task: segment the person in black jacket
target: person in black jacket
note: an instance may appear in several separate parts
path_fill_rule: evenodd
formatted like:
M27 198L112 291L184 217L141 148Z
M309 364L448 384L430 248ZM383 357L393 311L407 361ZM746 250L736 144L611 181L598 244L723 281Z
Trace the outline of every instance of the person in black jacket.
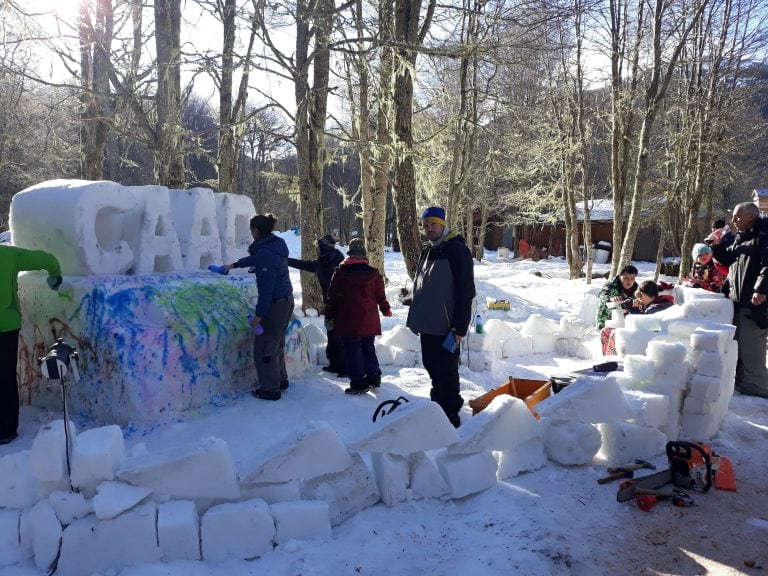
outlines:
M420 337L423 363L431 379L432 387L430 393L431 399L440 405L451 423L458 428L461 423L459 412L463 404L461 395L458 371L459 361L459 343L466 336L471 319L472 301L476 294L472 256L462 237L448 228L445 218L445 209L438 207L429 207L422 214L422 227L427 239L421 254L412 290L412 303L408 312L407 326Z
M729 268L730 297L734 304L734 322L738 347L738 359L735 386L740 393L768 398L768 371L766 367L766 338L768 334L768 303L766 299L768 292L768 219L761 218L758 207L753 203L740 203L734 208L732 222L737 232L732 244L725 246L719 237L708 238L716 259Z
M327 293L334 272L344 259L343 253L335 248L336 240L330 235L324 235L316 241L317 259L313 260L305 260L288 258L288 266L316 274L321 288L323 304L327 304ZM340 376L346 376L344 349L341 340L335 333L332 323L326 319L325 324L327 335L326 355L329 364L322 368L326 371L336 373Z

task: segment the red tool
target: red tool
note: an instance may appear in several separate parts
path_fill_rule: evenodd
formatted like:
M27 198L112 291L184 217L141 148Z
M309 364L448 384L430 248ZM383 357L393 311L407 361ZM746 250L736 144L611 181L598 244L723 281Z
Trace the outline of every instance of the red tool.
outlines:
M685 492L678 490L665 491L640 488L635 488L636 497L636 501L639 508L645 511L649 511L655 506L659 499L664 499L669 498L674 506L685 507L694 505L694 500Z

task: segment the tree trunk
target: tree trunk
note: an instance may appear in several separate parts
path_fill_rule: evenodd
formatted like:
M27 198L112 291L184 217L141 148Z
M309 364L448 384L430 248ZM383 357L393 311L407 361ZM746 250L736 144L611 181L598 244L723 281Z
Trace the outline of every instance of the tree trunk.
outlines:
M316 240L323 232L322 209L322 182L324 158L324 136L330 63L330 52L329 47L333 9L333 0L320 0L316 5L303 0L297 3L296 65L295 92L297 109L296 116L296 143L298 163L301 209L302 255L313 254ZM315 274L302 273L301 278L303 308L322 309L322 300L319 285ZM309 60L310 27L313 23L314 31L314 58ZM309 85L309 66L313 67L313 86Z
M416 208L416 189L412 124L413 118L413 76L417 55L415 47L420 45L430 24L435 0L431 0L421 31L418 29L422 0L395 0L395 39L398 44L396 55L397 60L394 95L395 117L395 146L398 152L395 164L394 199L397 209L397 224L399 241L408 273L411 278L415 278L421 247L421 243L418 229L418 216Z
M184 135L182 120L182 106L180 72L181 51L180 44L180 0L155 0L154 6L158 85L155 99L157 119L156 123L157 145L155 152L155 177L158 183L170 188L181 189L185 184L183 139Z
M80 139L81 155L81 176L87 180L100 180L104 178L107 138L109 131L109 119L111 115L109 77L109 68L111 44L113 35L113 12L111 0L95 0L95 11L91 19L90 0L80 0L78 28L79 32L81 63L81 83L82 89L80 93L81 111Z

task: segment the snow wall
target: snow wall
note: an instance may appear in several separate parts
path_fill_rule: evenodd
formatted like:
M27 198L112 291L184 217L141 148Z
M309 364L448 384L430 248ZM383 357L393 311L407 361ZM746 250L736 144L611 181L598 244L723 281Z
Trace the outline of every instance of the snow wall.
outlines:
M158 186L125 187L115 183L59 180L42 183L14 195L11 205L11 230L14 246L50 251L60 260L64 282L56 293L47 287L45 272L22 273L19 278L19 293L24 321L20 335L18 376L22 403L61 408L60 388L40 376L39 361L58 337L78 348L81 381L68 385L69 408L104 423L150 422L209 402L219 395L251 388L257 377L252 358L252 337L246 320L258 297L254 277L244 272L221 276L205 271L208 265L232 261L246 254L250 237L248 221L256 212L250 198L201 188L177 191ZM289 377L302 373L309 364L308 345L299 321L294 319L286 334L286 359Z

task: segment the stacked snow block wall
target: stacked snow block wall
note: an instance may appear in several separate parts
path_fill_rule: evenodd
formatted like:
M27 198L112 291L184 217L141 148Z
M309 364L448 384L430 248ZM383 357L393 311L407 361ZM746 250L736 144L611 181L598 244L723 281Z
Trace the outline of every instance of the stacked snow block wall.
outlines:
M504 364L516 358L538 354L554 354L591 359L599 356L599 337L588 323L573 315L564 316L558 322L533 313L522 325L496 318L488 320L484 325L483 333L470 332L462 343L462 363L473 371L504 369ZM376 339L376 352L380 364L402 367L421 366L420 339L407 328L401 325L395 327ZM304 319L304 331L308 340L311 362L321 364L326 363L325 354L326 336L316 319Z
M485 411L468 421L457 433L436 404L416 398L373 422L367 435L346 446L327 422L313 422L285 437L256 458L237 465L225 441L211 437L189 445L149 453L140 443L127 455L121 429L113 425L76 433L71 423L69 431L73 438L71 488L66 466L66 440L63 421L56 421L40 429L31 449L0 458L0 567L32 562L39 570L48 570L57 562L57 575L73 576L123 568L137 563L183 560L229 561L255 558L290 540L332 538L332 528L380 501L389 507L416 498L462 498L493 486L498 481L546 465L542 427L520 399L499 396Z
M116 183L62 180L43 183L14 195L9 216L14 245L53 252L61 263L64 282L56 293L47 287L44 272L23 273L18 282L23 317L18 364L20 396L36 405L61 409L60 391L41 378L38 361L59 336L78 348L81 381L69 388L72 409L103 423L151 422L206 403L219 395L250 388L256 377L252 359L252 337L246 320L258 297L253 277L242 271L224 277L205 271L208 265L232 262L246 254L250 237L249 220L256 213L252 200L240 194L214 193L210 189L170 190L161 186L126 187ZM286 347L289 376L301 374L309 364L308 347L299 321L294 321L288 329Z
M733 393L738 349L734 339L735 328L732 324L732 302L721 295L691 288L677 288L675 301L683 303L653 315L631 315L626 317L625 327L616 329L617 354L624 359L624 371L614 377L635 406L644 408L643 424L659 429L671 440L682 438L687 440L706 441L719 431L728 409L728 403ZM663 413L663 406L667 407L666 418Z

